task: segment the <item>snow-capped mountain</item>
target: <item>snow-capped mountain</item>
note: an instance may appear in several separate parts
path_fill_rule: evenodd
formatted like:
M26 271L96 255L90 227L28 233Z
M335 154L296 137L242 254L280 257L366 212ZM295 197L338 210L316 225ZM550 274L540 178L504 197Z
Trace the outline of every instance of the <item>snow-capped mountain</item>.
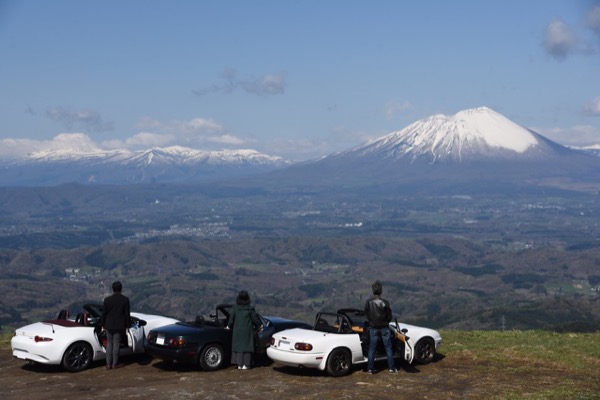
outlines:
M527 185L550 186L564 188L591 184L597 186L600 175L600 159L583 152L567 148L513 122L489 108L482 107L462 111L452 116L436 115L416 122L399 131L339 153L334 154L312 163L292 166L272 174L288 181L295 179L304 182L305 186L317 184L324 186L338 185L349 188L358 186L387 187L398 186L414 188L418 187L434 190L438 188L462 190L466 187L484 187L487 191L497 186Z
M65 140L64 146L53 146L49 148L35 151L23 157L0 161L2 172L0 176L0 185L51 185L68 182L117 184L128 183L161 182L167 183L178 182L202 182L226 178L245 176L272 170L286 166L288 162L279 157L271 156L249 149L236 150L206 151L177 146L150 149L136 152L124 149L116 150L102 150L90 145L76 137L71 137L69 141Z
M333 154L316 161L296 164L252 150L205 151L176 146L139 151L99 149L86 135L66 135L55 138L50 147L35 149L26 157L0 161L0 186L17 185L52 185L68 182L90 182L112 184L153 182L172 183L214 182L226 179L244 177L234 183L241 186L270 188L276 190L300 188L304 190L375 188L456 192L502 190L513 188L548 187L573 190L600 191L600 158L585 150L567 148L513 122L489 108L482 107L462 111L450 116L435 115L416 122L401 130L339 153Z
M544 145L544 140L536 134L518 125L492 110L484 107L462 111L452 116L435 115L412 124L400 131L390 134L346 152L352 154L365 156L374 155L395 159L406 158L411 160L426 159L433 163L448 160L461 162L483 158L493 158L524 154Z
M132 164L139 166L148 166L154 164L170 165L175 164L191 165L203 163L215 165L248 164L261 164L281 166L286 163L281 157L269 156L251 149L212 151L206 151L177 146L163 148L154 148L136 152L125 149L113 150L103 150L92 148L83 149L77 148L61 148L33 152L26 156L13 162L15 164L27 164L35 162L88 161L94 161L99 163L118 162L125 165Z

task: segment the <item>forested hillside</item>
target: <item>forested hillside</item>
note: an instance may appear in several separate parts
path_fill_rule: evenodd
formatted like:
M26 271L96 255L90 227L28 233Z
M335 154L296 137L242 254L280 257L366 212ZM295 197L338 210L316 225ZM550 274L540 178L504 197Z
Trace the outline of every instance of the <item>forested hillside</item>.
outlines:
M0 250L0 288L3 294L0 303L2 325L20 324L51 316L61 308L99 301L108 294L111 281L122 280L135 310L167 314L184 319L191 319L197 314L209 314L217 303L233 301L238 290L248 289L261 313L313 320L316 310L346 307L361 307L370 294L370 285L376 278L384 283L384 296L390 299L395 313L405 322L447 329L537 329L588 331L600 330L600 272L600 246L565 247L555 243L536 245L498 240L477 241L460 238L432 238L396 239L369 237L328 238L291 237L218 240L195 239L181 240L153 240L149 242L109 244L71 249Z

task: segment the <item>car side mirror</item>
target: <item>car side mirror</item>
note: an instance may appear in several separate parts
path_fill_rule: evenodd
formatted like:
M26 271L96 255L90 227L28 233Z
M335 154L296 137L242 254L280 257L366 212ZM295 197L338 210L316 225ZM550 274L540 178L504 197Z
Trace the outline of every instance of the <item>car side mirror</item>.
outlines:
M401 332L405 334L409 331L408 330L407 328L403 328L402 330L401 328Z
M147 321L143 320L139 320L138 323L139 326L145 326L147 325Z

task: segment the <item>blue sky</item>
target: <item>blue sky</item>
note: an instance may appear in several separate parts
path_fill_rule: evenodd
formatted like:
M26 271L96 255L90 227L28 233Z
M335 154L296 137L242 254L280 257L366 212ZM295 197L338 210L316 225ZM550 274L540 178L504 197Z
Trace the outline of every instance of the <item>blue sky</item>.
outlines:
M354 0L254 1L162 1L0 0L0 156L25 152L74 140L101 149L162 147L176 145L208 150L248 148L294 160L312 159L346 149L398 130L432 114L452 114L465 109L487 106L519 124L566 145L600 144L600 0L554 0L358 1Z

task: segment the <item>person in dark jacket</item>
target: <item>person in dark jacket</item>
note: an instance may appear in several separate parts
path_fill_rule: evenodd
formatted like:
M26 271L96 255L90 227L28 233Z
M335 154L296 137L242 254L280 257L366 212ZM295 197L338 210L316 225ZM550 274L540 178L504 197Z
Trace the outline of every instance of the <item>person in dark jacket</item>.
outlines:
M250 297L247 291L240 291L236 300L236 304L232 307L228 322L227 328L232 330L232 363L238 365L238 369L249 369L252 365L252 357L255 349L254 338L254 334L256 330L262 330L262 324L254 308L250 304Z
M393 373L397 372L394 362L392 345L391 340L391 332L389 325L392 319L392 311L389 302L381 297L382 291L382 284L377 280L372 286L372 292L374 296L367 301L365 305L365 315L369 322L369 342L368 357L367 372L374 373L374 361L376 349L379 340L382 340L387 356L388 372Z
M105 329L107 336L106 359L106 369L116 369L125 366L119 362L120 341L125 337L126 331L131 326L130 307L130 303L128 298L122 294L122 286L121 282L117 281L112 284L113 294L104 299L101 318L100 320L102 328Z

